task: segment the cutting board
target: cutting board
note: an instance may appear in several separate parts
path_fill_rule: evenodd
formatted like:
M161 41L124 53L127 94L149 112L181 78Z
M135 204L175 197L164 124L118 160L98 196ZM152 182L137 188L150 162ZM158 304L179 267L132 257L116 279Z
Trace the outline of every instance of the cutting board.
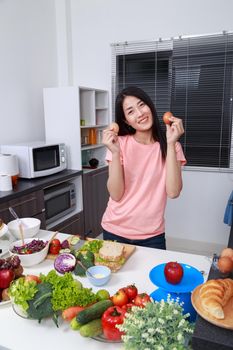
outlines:
M120 245L124 247L124 255L125 261L123 265L116 266L118 267L113 270L112 268L112 272L116 272L117 271L123 266L133 253L135 251L136 247L136 246L128 244L127 244L116 242L119 246ZM87 241L96 240L93 238L87 238Z
M136 248L136 246L127 244L119 243L117 241L117 244L125 246L124 247L124 252L125 264L127 260L128 260L135 250ZM47 259L55 260L55 259L58 255L47 254ZM74 248L78 249L86 242L80 239L78 247L77 246ZM86 238L86 241L90 241L95 240L95 238ZM115 272L120 269L123 265L117 267L117 269L112 272ZM75 236L70 236L68 240L69 241L73 239L71 238Z
M191 299L193 306L199 315L207 321L219 327L233 330L233 297L229 300L227 304L223 307L225 318L223 319L217 319L203 309L199 295L200 287L201 289L202 285L198 285L200 286L196 287L191 296Z

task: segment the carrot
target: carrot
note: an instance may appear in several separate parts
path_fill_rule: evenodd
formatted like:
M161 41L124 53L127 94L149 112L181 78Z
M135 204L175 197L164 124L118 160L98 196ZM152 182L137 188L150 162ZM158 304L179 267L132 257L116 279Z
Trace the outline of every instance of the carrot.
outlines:
M77 306L74 306L70 307L62 311L62 318L67 321L71 321L79 312L85 309L85 307Z

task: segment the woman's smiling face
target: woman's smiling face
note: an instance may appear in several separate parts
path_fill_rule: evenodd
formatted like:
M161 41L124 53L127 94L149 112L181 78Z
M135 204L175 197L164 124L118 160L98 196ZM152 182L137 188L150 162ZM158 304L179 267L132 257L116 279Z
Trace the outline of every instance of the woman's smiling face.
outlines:
M132 96L126 96L123 102L123 108L127 124L131 126L136 130L142 131L151 129L153 122L153 117L150 108L141 100L136 97Z

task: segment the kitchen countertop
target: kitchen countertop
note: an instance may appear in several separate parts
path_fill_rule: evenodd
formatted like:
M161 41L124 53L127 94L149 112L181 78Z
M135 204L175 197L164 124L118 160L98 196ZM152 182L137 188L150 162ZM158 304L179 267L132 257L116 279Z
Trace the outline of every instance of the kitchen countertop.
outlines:
M82 175L82 170L73 170L67 169L63 171L55 174L43 177L31 179L24 179L20 178L18 181L17 185L14 187L12 191L0 191L0 203L2 203L12 199L14 199L28 193L44 188L48 187L55 184L63 181L70 180L70 178L75 177L79 175Z
M62 350L66 349L73 350L81 349L96 350L118 350L122 349L122 344L116 344L104 343L91 339L81 337L79 333L74 331L69 328L69 324L62 321L57 329L51 319L42 320L41 325L35 320L30 320L24 319L15 314L10 304L0 306L0 322L1 326L0 347L15 350L23 349L24 350L34 350L49 349L53 346L57 350ZM149 294L157 288L149 279L149 273L152 268L159 264L174 260L179 262L188 264L193 266L199 270L205 271L204 278L206 280L210 268L211 262L208 257L192 254L181 253L167 250L167 251L156 249L140 247L136 247L136 250L122 268L117 273L113 273L108 284L100 288L91 286L86 277L79 278L85 287L92 288L95 292L99 289L106 288L112 295L121 287L134 283L140 292L146 292ZM34 267L24 269L24 274L33 274L46 273L53 268L53 261L47 259L40 264ZM40 237L49 238L52 236L52 232L40 230ZM58 238L65 239L67 235L59 233Z

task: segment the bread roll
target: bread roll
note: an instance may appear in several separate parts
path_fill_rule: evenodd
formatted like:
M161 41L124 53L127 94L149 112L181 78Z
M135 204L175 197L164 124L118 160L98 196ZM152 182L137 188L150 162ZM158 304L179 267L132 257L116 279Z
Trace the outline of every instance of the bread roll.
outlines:
M199 294L202 306L204 310L205 310L213 316L218 319L224 319L224 313L223 308L233 296L233 280L229 278L225 279L210 280L203 284L200 290Z

